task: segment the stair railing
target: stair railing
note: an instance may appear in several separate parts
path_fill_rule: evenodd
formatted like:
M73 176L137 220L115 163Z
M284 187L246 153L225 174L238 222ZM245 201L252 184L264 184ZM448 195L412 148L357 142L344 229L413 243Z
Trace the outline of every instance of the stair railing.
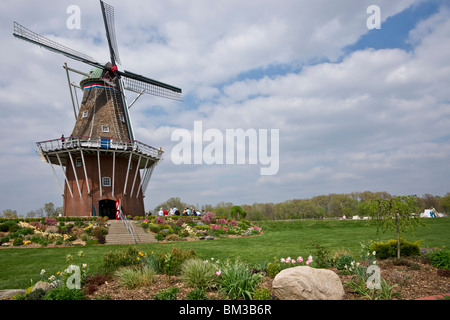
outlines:
M135 244L136 242L137 244L136 238L135 231L132 223L123 213L121 209L120 214L120 218L122 221L127 230L132 237Z

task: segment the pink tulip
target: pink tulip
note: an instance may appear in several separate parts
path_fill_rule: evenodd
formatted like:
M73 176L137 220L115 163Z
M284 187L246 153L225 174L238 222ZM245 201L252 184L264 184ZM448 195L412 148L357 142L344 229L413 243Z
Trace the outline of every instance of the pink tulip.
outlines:
M220 270L216 272L216 275L219 276L221 275L221 271Z
M297 259L298 264L299 263L302 263L303 261L303 259L300 255Z
M284 257L283 259L282 257L280 260L281 263L284 263L285 261Z

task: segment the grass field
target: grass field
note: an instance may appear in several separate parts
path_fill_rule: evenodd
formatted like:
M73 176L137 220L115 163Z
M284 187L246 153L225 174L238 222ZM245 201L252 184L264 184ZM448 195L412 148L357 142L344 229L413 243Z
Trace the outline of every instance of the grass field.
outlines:
M351 252L355 258L359 257L361 247L359 243L371 240L386 240L395 238L394 232L378 233L375 226L367 225L367 221L361 220L347 220L343 221L329 220L296 220L292 221L267 221L259 223L264 231L263 235L255 237L223 239L207 241L141 244L136 245L139 251L149 252L170 251L172 247L184 249L194 249L200 258L205 259L213 258L222 260L240 258L244 261L253 264L263 261L271 261L275 258L306 256L314 253L313 241L324 247L332 254L338 250L346 250ZM58 271L65 269L69 264L66 260L66 255L71 254L74 258L74 264L88 263L91 274L99 269L105 253L126 247L117 245L94 245L83 247L73 247L0 249L0 289L26 288L39 280L39 274L42 269L46 270L47 274L54 274ZM421 247L450 249L450 218L425 219L427 227L418 226L414 233L407 235L407 240L411 241L422 240ZM76 255L81 249L84 253L84 258L80 258Z

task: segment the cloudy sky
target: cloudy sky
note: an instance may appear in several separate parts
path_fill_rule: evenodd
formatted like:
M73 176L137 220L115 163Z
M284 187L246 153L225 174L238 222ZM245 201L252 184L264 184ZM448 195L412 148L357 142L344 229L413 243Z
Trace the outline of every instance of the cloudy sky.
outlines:
M443 195L450 191L450 6L448 1L399 0L279 1L252 0L128 1L108 0L115 9L115 23L122 68L183 88L184 100L180 102L145 95L130 110L137 141L165 149L164 160L155 170L146 195L146 210L151 209L172 196L195 205L215 204L221 201L243 204L258 202L276 202L325 194L364 191L386 191L395 195L424 194ZM107 63L109 57L99 3L95 1L33 1L1 0L0 5L0 31L2 71L0 79L1 116L0 121L0 210L12 209L24 214L49 202L62 206L62 197L50 167L37 156L35 142L59 138L61 134L70 135L75 122L63 64L85 71L90 67L12 37L13 20L60 43L94 57L98 61ZM201 161L197 164L176 164L174 152L182 141L172 139L172 133L187 129L194 139L194 123L201 123L202 131L225 137L227 130L249 130L257 133L259 152L262 129L279 132L276 151L279 158L278 171L272 175L260 175L264 159L259 157L251 164L249 155L245 164L208 164L202 154L211 143L206 136L196 141ZM369 29L367 22L376 17L366 9L371 5L380 7L381 29ZM72 12L66 13L70 4L80 8L80 28L69 28ZM224 138L224 161L227 146ZM71 80L80 81L74 73Z

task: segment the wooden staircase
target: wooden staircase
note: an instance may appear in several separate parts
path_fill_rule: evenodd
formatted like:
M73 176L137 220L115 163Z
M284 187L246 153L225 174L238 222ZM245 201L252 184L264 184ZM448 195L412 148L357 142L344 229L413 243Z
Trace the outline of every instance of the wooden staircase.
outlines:
M136 225L134 221L130 221L133 225L135 233L135 238L136 242L135 243L132 236L124 225L122 220L109 220L108 222L110 225L108 230L108 234L106 236L106 244L124 244L147 243L153 243L157 241L152 233L148 233L142 228Z

